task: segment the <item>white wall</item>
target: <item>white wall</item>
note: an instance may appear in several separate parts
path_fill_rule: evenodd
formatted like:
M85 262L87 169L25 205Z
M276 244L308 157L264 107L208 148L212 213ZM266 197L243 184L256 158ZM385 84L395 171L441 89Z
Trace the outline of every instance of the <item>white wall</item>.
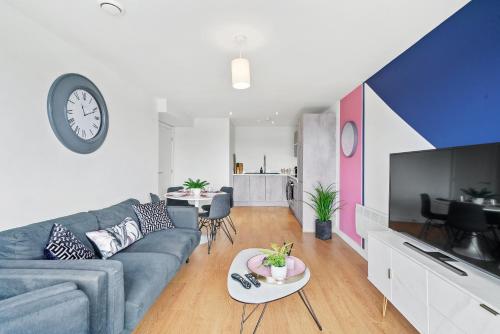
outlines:
M364 143L364 186L365 206L375 209L386 214L388 213L389 193L389 158L391 153L422 150L435 148L395 113L389 107L366 83L365 85L365 97L364 104L365 108Z
M126 73L112 73L102 64L25 17L4 3L0 1L0 40L2 44L0 55L0 123L2 127L0 134L0 210L2 214L0 230L87 210L101 208L131 197L145 199L148 192L157 190L157 121L152 102L140 89L128 84ZM58 76L68 72L75 72L87 76L98 86L105 98L109 112L110 125L107 139L101 148L93 154L82 155L71 152L60 143L53 133L49 124L46 107L48 91L52 83Z
M235 127L235 149L236 157L238 162L243 162L245 171L259 171L261 166L263 166L263 156L266 155L267 159L267 170L280 171L281 168L292 168L297 165L297 160L294 156L293 147L293 139L295 127L279 126L262 126L260 127Z
M213 187L218 188L229 185L230 165L230 122L228 118L196 118L192 127L176 127L174 139L174 185L182 185L187 178L207 180Z

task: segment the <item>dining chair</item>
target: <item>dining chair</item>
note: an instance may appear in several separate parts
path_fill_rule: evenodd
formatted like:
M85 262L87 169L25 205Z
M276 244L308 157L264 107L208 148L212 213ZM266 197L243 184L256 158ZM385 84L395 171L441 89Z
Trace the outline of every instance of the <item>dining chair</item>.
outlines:
M226 193L230 195L230 208L231 210L234 206L234 202L233 195L234 191L233 187L230 187L224 186L220 188L220 191ZM234 232L237 235L237 231L234 223L230 215L231 214L229 214L226 219L227 219L228 223ZM204 211L209 212L210 210L210 204L206 204L208 205L203 205L202 208Z
M215 195L212 201L209 212L201 212L199 216L200 222L199 230L205 227L208 241L208 254L210 254L212 244L216 239L217 231L221 229L225 234L231 243L232 244L234 243L227 226L225 222L225 218L230 214L230 194L222 194L218 195Z
M431 200L429 194L425 193L420 194L421 204L421 214L426 220L419 234L419 239L426 239L429 231L431 227L439 228L439 229L443 228L447 232L446 224L447 216L446 214L441 214L435 213L431 211Z
M167 199L167 206L190 206L192 207L194 205L189 204L189 202L185 200L172 199L168 198ZM172 192L176 192L181 190L184 189L182 186L176 186L174 187L168 187L167 190L168 193Z

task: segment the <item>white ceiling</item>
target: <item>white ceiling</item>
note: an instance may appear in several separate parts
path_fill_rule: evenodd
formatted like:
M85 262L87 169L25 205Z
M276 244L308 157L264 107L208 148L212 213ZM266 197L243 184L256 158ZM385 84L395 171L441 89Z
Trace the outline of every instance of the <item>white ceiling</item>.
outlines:
M463 0L248 0L121 0L127 13L120 17L113 17L100 10L96 0L6 0L14 7L66 40L79 46L117 72L122 73L124 79L136 81L153 97L167 97L168 111L177 114L186 114L191 117L227 117L230 111L235 125L262 125L256 120L274 116L277 125L288 125L293 123L300 112L329 107L469 1ZM249 39L243 53L251 62L252 88L241 91L231 88L230 61L239 53L233 37L243 33Z

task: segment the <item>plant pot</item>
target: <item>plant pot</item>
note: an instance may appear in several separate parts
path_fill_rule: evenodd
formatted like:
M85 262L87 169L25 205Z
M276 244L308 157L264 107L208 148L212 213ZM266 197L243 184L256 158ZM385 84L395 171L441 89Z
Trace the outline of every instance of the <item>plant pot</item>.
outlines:
M478 205L482 205L484 204L484 200L486 199L483 198L473 198L472 201L473 203Z
M199 197L201 194L201 188L192 188L191 191L194 196Z
M287 275L287 267L285 263L285 266L281 267L271 266L271 274L274 279L278 281L281 281L285 279Z
M332 238L332 224L331 220L329 220L325 222L321 222L317 219L316 218L315 225L315 234L316 238L323 240L328 240Z

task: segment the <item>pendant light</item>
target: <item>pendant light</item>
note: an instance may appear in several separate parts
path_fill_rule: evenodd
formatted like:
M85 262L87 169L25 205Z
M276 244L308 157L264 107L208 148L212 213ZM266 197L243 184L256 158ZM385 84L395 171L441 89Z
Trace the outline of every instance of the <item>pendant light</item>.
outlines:
M232 80L232 85L234 89L240 90L249 88L251 86L250 79L250 65L248 59L242 57L242 47L246 40L246 36L239 35L234 38L239 47L239 57L232 60L231 64Z

